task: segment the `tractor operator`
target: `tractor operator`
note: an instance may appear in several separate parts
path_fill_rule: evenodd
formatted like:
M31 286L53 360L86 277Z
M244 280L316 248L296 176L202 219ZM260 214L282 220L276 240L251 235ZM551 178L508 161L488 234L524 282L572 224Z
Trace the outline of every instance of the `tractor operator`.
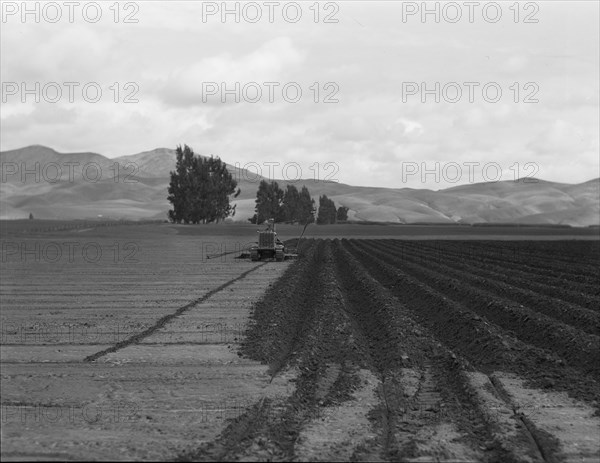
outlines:
M273 220L272 218L267 220L267 227L265 231L273 231L274 233L274 218Z
M275 231L275 220L272 218L267 220L267 227L265 231L268 231L273 232L275 238L275 242L279 244L283 244L279 239L277 236L277 234Z

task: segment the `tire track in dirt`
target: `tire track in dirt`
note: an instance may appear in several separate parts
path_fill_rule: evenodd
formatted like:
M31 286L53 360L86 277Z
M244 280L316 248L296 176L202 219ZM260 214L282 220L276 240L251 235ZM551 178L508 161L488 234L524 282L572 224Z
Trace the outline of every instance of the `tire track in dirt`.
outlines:
M225 429L217 440L202 446L196 451L182 456L182 460L242 460L249 458L289 460L294 458L294 449L303 427L322 415L327 407L350 399L352 390L358 386L357 368L360 357L357 353L359 346L350 339L348 321L342 309L335 279L327 262L314 258L326 252L326 241L302 243L304 258L297 260L265 294L262 300L254 306L253 321L242 347L242 352L254 359L266 362L273 377L288 367L297 371L295 391L283 402L275 404L264 401L257 403Z
M556 462L563 460L556 455L559 451L555 442L547 443L548 438L542 431L538 429L525 417L517 412L517 405L513 403L509 396L504 389L501 384L493 375L489 375L488 377L497 395L503 399L505 403L509 404L513 412L513 418L522 424L522 428L532 443L532 447L536 450L540 459L547 463Z
M217 287L209 291L201 297L179 308L173 313L163 316L155 323L144 331L135 334L115 344L115 345L84 358L84 362L91 362L96 360L107 354L116 352L121 349L137 343L150 336L174 319L198 304L202 303L218 292L222 291L236 282L243 279L249 274L268 263L264 262L244 272L236 277Z

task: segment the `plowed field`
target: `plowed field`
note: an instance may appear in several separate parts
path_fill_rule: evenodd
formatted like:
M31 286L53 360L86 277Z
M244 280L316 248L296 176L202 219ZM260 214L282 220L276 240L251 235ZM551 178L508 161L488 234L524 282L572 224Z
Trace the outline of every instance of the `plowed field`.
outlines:
M597 242L471 242L338 239L309 241L303 244L303 259L293 264L255 307L252 324L241 352L270 366L271 376L291 367L297 371L296 390L287 400L276 403L260 402L227 427L218 439L185 456L202 459L242 459L249 458L284 460L325 459L423 461L594 461L599 457L597 440L598 432L600 301L598 260L600 248Z
M417 234L398 239L362 225L363 238L330 238L326 228L314 227L320 239L303 239L297 261L259 262L235 258L249 238L245 227L194 227L134 224L110 227L16 230L2 237L1 321L1 460L143 460L326 461L596 462L600 460L600 241L591 237L570 240L557 235L543 241L520 235L516 240L488 238L423 239ZM298 227L289 227L288 236L299 236Z

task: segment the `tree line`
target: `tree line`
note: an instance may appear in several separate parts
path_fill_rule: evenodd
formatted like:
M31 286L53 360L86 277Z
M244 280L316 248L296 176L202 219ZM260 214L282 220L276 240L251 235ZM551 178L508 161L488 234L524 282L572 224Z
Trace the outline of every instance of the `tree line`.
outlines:
M170 172L170 183L168 189L168 201L174 206L168 213L169 220L174 223L196 224L218 222L235 215L235 207L230 204L231 197L236 198L241 192L226 165L219 157L204 157L196 155L188 145L176 147L176 164L175 171ZM299 190L293 185L287 185L285 190L281 189L277 182L262 180L258 187L255 203L255 215L248 220L252 223L260 224L271 218L280 223L311 223L315 221L314 215L315 203L305 185ZM343 206L336 209L334 201L322 194L319 198L319 207L316 222L320 225L346 221L348 208Z
M343 222L347 221L347 215L349 208L342 206L336 209L334 201L329 198L325 195L319 197L319 205L318 214L316 222L318 224L334 224L338 222Z
M313 223L315 220L314 215L315 203L305 185L300 191L293 185L287 185L286 190L282 190L276 181L269 182L262 180L259 185L255 202L255 215L248 220L252 223L262 223L270 218L274 218L275 222L296 223ZM344 206L336 207L334 201L322 194L319 198L319 205L316 224L333 224L347 221L348 208Z
M300 191L293 185L288 185L285 191L281 189L276 181L269 182L262 180L259 185L255 202L255 213L253 217L248 220L252 223L260 224L271 218L275 219L275 222L298 223L314 222L314 217L313 212L315 203L310 194L308 189L304 185Z

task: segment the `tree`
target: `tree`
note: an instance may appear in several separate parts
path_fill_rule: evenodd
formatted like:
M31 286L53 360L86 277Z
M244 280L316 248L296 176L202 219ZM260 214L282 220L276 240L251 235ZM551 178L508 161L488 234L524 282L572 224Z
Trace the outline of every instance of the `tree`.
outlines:
M271 218L275 219L276 222L282 222L285 218L285 211L283 205L284 193L276 182L268 182L265 180L261 180L257 193L256 204L255 209L257 218L256 219L256 223L260 224Z
M315 221L314 214L315 207L315 203L305 185L300 192L299 197L299 219L300 223L312 223Z
M319 207L317 219L317 224L332 224L336 223L337 209L336 211L335 203L325 195L319 197Z
M214 221L218 222L230 216L235 216L235 205L232 207L229 201L229 196L233 194L235 199L240 193L240 188L236 191L237 183L227 169L226 164L219 159L211 157L206 159L198 158L201 164L203 160L206 165L204 169L200 168L201 176L204 180L207 201L201 206L205 213L206 221L210 222ZM208 177L205 176L208 171Z
M173 204L173 209L169 211L169 218L172 222L179 223L185 221L187 224L187 215L190 207L188 203L188 197L190 188L188 183L190 179L189 169L191 171L193 152L186 144L183 151L179 145L176 150L176 170L170 172L170 184L168 190L169 195L167 199Z
M287 185L285 192L280 188L277 182L269 182L262 180L259 185L257 192L255 211L256 212L252 218L248 219L252 224L260 224L272 217L277 222L301 223L301 224L314 222L314 201L305 185L299 193L295 185Z
M329 221L328 223L332 224L336 224L337 210L335 204L333 200L329 199L328 216Z
M285 216L285 221L291 223L300 222L300 194L297 189L294 185L288 185L283 200L283 205Z
M206 223L217 222L235 214L235 206L231 206L229 197L233 194L236 198L240 193L240 188L236 190L237 184L223 162L217 157L204 158L200 156L196 156L191 148L185 145L183 149L179 145L176 150L176 169L170 173L171 179L168 191L168 200L173 204L173 209L169 211L169 219L176 223Z
M349 209L349 208L344 206L340 206L337 210L336 222L340 222L347 221L348 218L347 213Z

